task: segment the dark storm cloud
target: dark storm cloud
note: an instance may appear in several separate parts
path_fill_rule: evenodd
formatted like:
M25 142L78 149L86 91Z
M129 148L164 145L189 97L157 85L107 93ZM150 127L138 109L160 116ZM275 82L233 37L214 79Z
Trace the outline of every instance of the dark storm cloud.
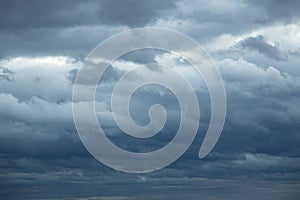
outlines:
M103 0L99 5L99 10L98 15L100 19L103 23L109 24L113 23L114 24L122 24L130 26L143 26L148 23L158 19L160 12L166 9L170 9L174 7L175 1L171 0L162 1L158 0L151 1L143 0L125 0L117 1Z
M0 125L2 133L0 136L1 140L0 145L0 149L2 156L6 154L15 157L35 158L44 159L51 159L67 158L75 156L90 157L86 150L82 145L76 133L75 127L73 127L71 123L59 122L61 123L55 123L55 127L50 123L26 123L20 120L16 121L16 119L11 120L7 119L2 119Z
M259 52L272 59L279 60L285 60L287 59L286 56L282 55L278 46L274 46L268 43L267 42L265 38L261 35L254 37L250 37L241 42L242 47L253 49L258 51Z
M135 0L115 1L104 0L100 1L89 1L85 2L77 1L60 1L56 2L50 1L22 1L14 0L0 3L0 40L1 44L0 51L0 57L24 55L48 55L49 53L53 55L71 55L80 59L86 55L94 46L106 38L127 28L141 26L156 20L162 10L174 7L174 1L139 1ZM114 26L109 25L114 24Z
M87 19L88 23L93 23L95 18L93 14L95 11L91 1L84 5L73 1L37 1L39 0L29 1L14 0L12 1L6 1L1 3L0 13L0 25L1 31L20 31L26 29L43 28L47 27L48 28L61 27L70 26L74 26L87 23L86 22Z
M49 1L9 1L1 3L0 10L0 40L1 44L0 51L0 57L24 55L70 55L77 58L82 58L95 46L106 38L114 34L132 27L149 26L161 26L165 28L172 28L188 34L201 42L205 43L217 36L221 34L239 34L264 26L272 25L273 23L287 19L297 19L298 17L296 1L272 3L268 1L256 3L244 1L236 2L222 2L226 5L221 6L221 3L202 1L148 1L144 0L140 1L135 0L117 1L101 0L103 1L92 1L80 2L72 1L61 1L57 2Z
M41 28L27 29L20 31L4 31L0 32L0 39L1 43L0 52L0 58L20 56L42 56L53 55L57 56L62 55L71 56L81 60L99 43L110 36L125 30L127 30L127 27L121 26L114 26L110 27L105 25L97 25L93 26L79 26L59 28L49 28L45 27Z
M11 162L21 167L17 169L20 173L14 174L15 169L8 163L1 162L10 170L6 172L12 175L11 180L17 187L5 188L6 194L15 199L25 199L40 198L55 199L59 198L70 199L84 198L99 199L103 198L122 199L160 199L164 198L181 199L187 196L192 199L197 199L200 197L207 199L231 199L233 195L236 199L251 199L265 196L274 199L279 199L297 195L297 184L284 181L284 177L276 182L272 179L263 181L252 179L247 179L242 177L237 179L199 178L198 176L207 172L215 168L220 168L224 170L221 174L227 171L234 173L238 173L239 169L243 169L246 163L252 163L250 168L244 169L254 175L251 171L260 166L256 165L262 160L267 168L274 170L271 165L278 162L283 166L290 164L296 167L296 160L288 159L283 159L279 157L272 158L261 155L255 157L251 155L245 155L243 162L233 161L218 162L214 161L200 164L189 161L186 165L176 166L176 168L163 169L162 171L155 173L137 175L117 173L89 158L74 157L69 159L61 159L45 160L22 158L11 159ZM195 174L189 174L190 168L198 168ZM1 183L10 186L6 180L0 179ZM22 194L12 192L17 189L22 190ZM40 188L34 192L33 188Z
M42 28L53 28L72 27L80 25L99 24L121 24L129 26L140 26L156 19L161 10L174 7L174 1L160 1L156 0L152 1L140 0L123 0L111 1L107 0L95 1L52 1L48 0L44 1L37 1L39 0L29 1L14 0L1 3L0 14L0 30L5 31L9 30L14 31L25 29Z

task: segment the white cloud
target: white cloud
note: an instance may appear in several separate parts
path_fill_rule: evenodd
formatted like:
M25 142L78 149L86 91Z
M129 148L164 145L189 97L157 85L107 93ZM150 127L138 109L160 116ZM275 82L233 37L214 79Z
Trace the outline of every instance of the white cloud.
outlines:
M70 70L78 68L82 63L76 61L72 58L66 57L16 57L14 58L6 59L0 61L0 66L4 67L8 69L14 73L11 76L11 81L0 80L1 81L0 88L0 93L9 93L15 96L21 100L28 100L35 96L48 101L55 102L60 102L69 101L71 96L72 86L71 82L68 78Z
M267 39L270 44L274 46L279 45L281 50L285 52L292 51L299 51L300 35L300 25L295 23L289 24L285 24L280 23L256 29L251 30L241 34L236 35L228 34L229 33L219 35L211 41L205 44L205 47L211 52L220 50L227 49L250 37L256 37L260 35Z
M217 63L218 66L222 74L224 79L228 81L238 81L255 85L264 83L277 82L278 82L284 79L282 75L279 70L272 66L269 66L266 70L246 61L241 58L241 59L236 60L230 59L225 59L218 62Z

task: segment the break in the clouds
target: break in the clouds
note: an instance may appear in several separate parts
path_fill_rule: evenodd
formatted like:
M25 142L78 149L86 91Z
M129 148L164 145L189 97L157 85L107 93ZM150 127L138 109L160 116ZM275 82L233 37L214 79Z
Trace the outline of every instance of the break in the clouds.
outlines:
M64 1L59 2L45 1L9 1L0 3L0 170L0 199L103 198L128 199L164 199L168 198L179 199L185 198L196 199L299 199L300 140L299 136L300 120L300 22L297 1L194 1L190 0L176 1L108 1ZM182 158L163 170L148 174L136 175L124 174L110 169L97 162L86 150L78 138L72 117L71 102L72 89L77 70L82 64L82 58L100 42L112 35L121 31L143 26L155 26L174 29L187 34L202 44L215 62L223 78L227 94L227 116L223 132L219 141L209 156L202 160L197 159L198 150L209 123L210 113L210 103L208 91L201 77L197 76L190 65L170 53L156 50L145 50L124 55L110 66L99 83L96 95L96 109L99 122L111 140L123 148L137 152L145 152L159 148L171 140L178 127L180 113L177 101L173 94L164 87L150 86L139 89L134 95L130 104L133 118L140 126L149 123L148 108L156 102L166 106L168 113L168 119L161 133L157 136L145 141L134 139L124 134L116 125L113 119L110 106L111 93L115 84L122 75L134 68L148 62L155 62L169 66L190 80L199 100L201 116L200 127L195 141ZM88 76L85 84L89 83Z

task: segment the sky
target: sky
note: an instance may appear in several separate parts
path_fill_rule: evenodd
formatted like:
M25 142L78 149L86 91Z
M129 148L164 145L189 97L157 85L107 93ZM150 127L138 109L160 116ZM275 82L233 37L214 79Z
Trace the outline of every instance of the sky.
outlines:
M200 1L196 0L166 1L151 0L49 1L19 1L13 0L0 2L0 199L184 199L256 199L260 200L277 199L295 200L300 198L300 24L299 1L288 0L284 1L274 0ZM210 120L210 99L208 91L202 79L195 74L189 63L183 62L171 53L159 50L141 50L124 55L109 66L99 83L96 94L96 110L99 122L110 139L120 147L135 152L148 152L162 147L173 138L179 125L180 111L176 97L165 88L158 86L146 86L135 93L130 104L133 119L139 124L144 125L149 124L148 110L151 105L158 103L164 105L168 113L168 118L160 134L147 140L132 138L122 132L114 122L110 106L111 92L121 76L132 69L145 63L154 62L171 66L189 79L196 92L199 102L201 117L200 125L194 142L181 158L165 168L151 173L131 174L114 170L98 162L85 148L78 136L72 116L72 89L77 71L83 64L83 60L94 47L109 37L122 31L134 29L140 27L161 27L179 31L191 37L201 44L215 63L223 79L227 96L227 113L223 132L217 144L207 157L199 160L198 152Z

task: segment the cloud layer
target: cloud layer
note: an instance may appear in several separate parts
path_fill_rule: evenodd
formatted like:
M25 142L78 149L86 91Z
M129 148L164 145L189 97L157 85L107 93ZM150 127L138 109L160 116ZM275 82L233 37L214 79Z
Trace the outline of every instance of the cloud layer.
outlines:
M299 199L300 139L299 140L300 120L300 31L298 5L297 1L238 1L234 2L222 1L196 1L192 0L178 1L104 1L72 2L37 1L33 2L13 1L1 3L0 10L0 131L0 185L1 189L0 198L7 199L85 198L146 199L168 198L179 199L185 198L196 199ZM121 147L136 152L145 152L159 148L172 139L178 127L180 114L177 100L171 92L162 87L151 86L142 88L136 92L131 103L132 117L138 123L145 126L149 121L148 108L155 103L160 103L166 107L168 112L168 119L164 128L158 136L145 141L127 136L116 126L111 112L110 101L112 89L121 76L133 68L148 62L155 62L170 66L189 79L197 94L201 113L200 127L195 141L182 158L163 170L148 174L135 175L125 174L111 170L98 162L89 154L80 141L74 126L71 107L72 103L72 89L76 73L87 53L100 42L112 35L121 31L144 26L155 26L174 29L187 34L203 44L219 69L225 84L228 106L226 122L220 139L210 156L200 160L196 157L209 123L210 113L210 103L208 91L202 79L195 72L189 64L167 52L152 50L146 50L125 55L111 65L100 82L96 96L96 109L99 121L112 141Z

